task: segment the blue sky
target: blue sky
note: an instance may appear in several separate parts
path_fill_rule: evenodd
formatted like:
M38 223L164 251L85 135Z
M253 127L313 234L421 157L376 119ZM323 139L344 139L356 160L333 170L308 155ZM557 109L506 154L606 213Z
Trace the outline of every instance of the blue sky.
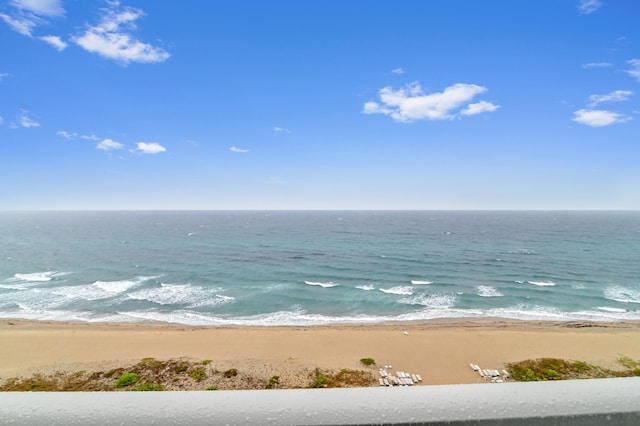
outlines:
M640 3L635 0L355 1L150 1L4 0L0 2L0 209L640 209Z

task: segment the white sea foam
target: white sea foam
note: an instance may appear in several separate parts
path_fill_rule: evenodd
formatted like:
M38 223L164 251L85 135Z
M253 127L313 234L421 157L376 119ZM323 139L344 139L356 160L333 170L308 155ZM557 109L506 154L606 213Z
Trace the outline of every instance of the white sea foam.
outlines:
M338 286L338 284L331 282L317 282L309 281L305 281L304 280L305 284L312 286L318 286L324 288L330 288Z
M609 307L601 306L599 307L597 307L597 309L605 312L618 313L625 313L628 311L625 309Z
M420 294L414 296L401 299L400 302L407 304L414 305L420 305L425 306L429 308L439 308L443 309L453 307L456 301L456 297L452 295L448 294L434 294L430 295Z
M536 286L546 287L555 286L556 284L555 282L551 281L525 281L529 284Z
M624 303L629 303L640 304L640 287L633 288L617 285L608 287L604 290L604 294L605 298L611 300Z
M372 285L358 285L360 286L355 286L355 288L360 289L366 291L370 291L375 289L376 288Z
M136 300L144 300L163 305L173 305L177 304L186 305L191 308L216 306L234 301L235 298L218 294L223 289L219 288L206 288L199 286L194 286L187 284L166 284L162 283L160 287L141 289L128 294L127 297Z
M487 286L479 285L481 286L477 286L477 291L478 289L477 295L481 297L500 297L504 295L494 287L492 286Z
M386 288L381 288L379 289L380 291L388 294L401 295L412 295L414 291L412 287L408 286L394 286L396 287Z
M45 271L47 272L43 272L27 273L25 274L21 273L17 273L13 275L16 280L28 282L46 282L51 281L54 275L58 273L57 271Z
M434 283L432 281L420 280L411 280L411 284L414 285L429 285Z
M525 320L588 321L640 321L640 311L597 310L573 312L565 312L550 307L523 305L488 310L472 309L458 309L450 306L452 301L444 298L439 301L435 297L429 306L399 315L365 315L333 316L318 314L311 314L299 308L291 310L256 315L232 317L192 311L187 309L167 311L152 310L130 311L121 311L114 314L102 314L93 312L58 309L24 308L0 311L0 318L17 318L38 320L133 323L147 321L154 321L193 325L205 325L228 326L240 325L249 326L264 326L348 324L367 324L394 321L416 321L436 319L477 318L499 318Z
M40 284L49 282L54 279L69 274L65 272L53 271L45 271L47 272L23 273L17 273L12 277L5 280L0 283L0 288L19 290L23 290Z
M109 281L97 281L89 285L80 285L59 287L53 290L51 294L64 296L68 299L79 299L91 301L111 298L116 296L123 295L128 291L141 285L147 281L159 278L158 276L140 276L131 280Z

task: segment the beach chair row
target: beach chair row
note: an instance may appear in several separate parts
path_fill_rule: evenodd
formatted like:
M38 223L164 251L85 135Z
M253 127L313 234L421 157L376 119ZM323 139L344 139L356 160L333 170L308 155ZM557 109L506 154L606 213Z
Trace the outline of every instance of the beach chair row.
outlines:
M397 372L395 376L391 375L385 370L380 369L380 376L379 381L380 386L410 386L422 381L422 377L418 374L411 374L404 372Z
M486 380L489 380L494 383L503 383L506 379L510 377L509 373L503 369L501 374L498 370L492 369L482 369L476 364L470 363L469 365L471 369L477 372L480 376Z

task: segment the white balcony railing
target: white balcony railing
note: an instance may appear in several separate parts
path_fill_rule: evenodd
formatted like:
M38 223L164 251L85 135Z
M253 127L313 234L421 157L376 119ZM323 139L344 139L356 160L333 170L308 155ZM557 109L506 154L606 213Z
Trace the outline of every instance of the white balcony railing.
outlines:
M373 388L246 391L159 392L0 393L0 424L25 425L88 425L92 424L145 425L185 425L246 424L355 425L374 424L407 425L433 424L480 425L640 425L640 378L625 378L551 382Z

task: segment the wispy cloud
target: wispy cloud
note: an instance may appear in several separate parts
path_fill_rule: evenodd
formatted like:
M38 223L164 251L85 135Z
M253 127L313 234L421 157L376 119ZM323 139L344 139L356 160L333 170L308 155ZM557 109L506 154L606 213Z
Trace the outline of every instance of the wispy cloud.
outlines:
M0 126L3 124L4 120L1 116L0 119Z
M18 126L20 127L27 128L33 128L40 127L40 123L36 121L35 120L30 112L26 110L21 110L21 114L17 117Z
M378 91L380 102L365 102L362 113L367 114L380 114L389 115L396 122L410 122L420 120L437 120L452 119L462 115L471 115L498 110L499 106L486 101L482 101L473 104L469 103L476 95L486 92L486 88L478 85L458 83L446 88L441 92L425 94L419 82L413 82L398 90L394 90L389 86Z
M74 139L79 135L76 133L70 133L64 130L60 130L56 132L56 135L61 136L65 138L70 140Z
M166 148L159 144L155 142L145 143L147 142L137 142L137 148L133 151L143 154L158 154L166 151Z
M99 141L102 139L94 134L86 135L78 134L77 132L73 132L71 133L64 130L60 130L56 132L56 135L63 137L67 139L71 140L79 138L85 140Z
M119 150L124 148L123 144L108 138L104 139L96 145L96 149L104 151Z
M5 73L0 73L0 83L2 82L4 78L9 76L11 74Z
M41 16L59 16L64 15L65 12L61 5L61 0L10 0L8 4L24 12L29 12Z
M466 108L461 111L461 114L466 115L474 115L486 112L493 112L497 110L500 106L484 101L479 101L481 102L469 104Z
M613 66L613 64L608 62L590 62L592 63L587 63L582 65L582 67L586 69L591 68L611 67Z
M593 127L602 127L629 121L631 118L615 112L604 110L593 110L581 109L574 112L574 116L572 120L578 123Z
M633 68L627 71L628 74L640 81L640 59L632 59L627 61Z
M105 58L114 60L126 65L131 62L148 63L163 62L169 58L170 54L163 49L140 41L133 36L130 32L136 29L135 22L145 14L142 10L129 7L120 8L119 2L109 2L109 8L104 8L100 22L92 26L88 26L84 33L71 39L88 52L95 53Z
M55 36L49 35L51 36L42 36L38 38L46 42L55 48L59 51L61 51L65 49L68 45L66 42L62 41L60 37L59 36Z
M608 94L602 95L591 95L589 98L591 102L588 106L594 107L601 103L606 102L616 102L627 101L634 92L627 90L617 90Z
M5 21L5 23L9 25L10 28L19 33L26 36L31 37L33 29L37 26L37 23L33 20L17 17L13 17L6 14L0 13L0 18Z
M249 151L248 149L244 149L238 148L234 146L233 146L229 148L230 151L236 153L248 153Z
M400 68L396 68L392 70L391 69L391 73L397 74L400 75L405 73L404 69L399 67Z
M284 133L291 134L292 132L288 129L275 126L277 127L273 127L273 131L276 133Z
M33 32L39 25L48 23L50 18L54 18L64 16L65 12L61 5L61 0L9 0L8 5L12 7L8 10L8 14L0 13L0 17L10 28L19 33L28 37L34 37ZM63 50L66 45L56 36L43 36L38 38L52 45L59 50ZM60 47L64 44L64 47Z
M599 9L602 5L602 2L598 0L580 0L578 4L578 9L580 14L590 14L594 12Z

